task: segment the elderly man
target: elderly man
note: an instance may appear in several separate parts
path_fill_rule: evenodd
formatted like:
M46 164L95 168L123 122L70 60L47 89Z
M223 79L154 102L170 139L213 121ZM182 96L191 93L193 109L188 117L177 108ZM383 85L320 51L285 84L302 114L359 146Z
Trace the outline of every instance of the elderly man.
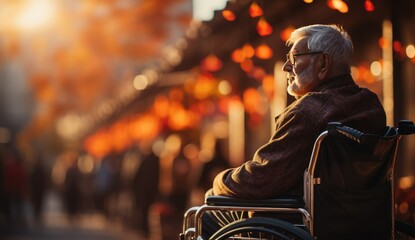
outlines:
M302 27L295 30L287 41L287 45L291 46L283 70L287 73L288 93L297 99L289 106L275 119L276 127L275 131L269 142L258 149L252 159L238 167L224 170L215 177L212 188L205 195L217 195L248 199L263 199L275 197L279 195L303 197L303 174L308 165L314 142L320 133L325 130L329 122L340 122L346 125L367 133L381 133L386 125L386 118L384 110L376 94L355 84L350 74L350 60L353 50L353 46L350 36L340 26L319 24ZM227 222L236 220L230 215L222 215L222 221L217 221L216 216L209 214L204 214L203 237L207 238Z
M340 26L319 24L302 27L294 31L286 44L292 46L288 54L283 69L287 74L288 85L287 90L289 94L295 97L296 101L289 106L275 119L276 127L275 132L270 141L258 149L253 158L237 168L227 169L216 176L211 194L250 199L260 199L273 197L281 194L302 196L302 190L303 174L308 164L314 142L317 137L326 127L329 122L335 121L362 131L370 133L378 133L382 131L386 123L386 118L384 110L377 96L367 89L361 88L355 84L350 74L350 60L353 50L353 46L350 36Z

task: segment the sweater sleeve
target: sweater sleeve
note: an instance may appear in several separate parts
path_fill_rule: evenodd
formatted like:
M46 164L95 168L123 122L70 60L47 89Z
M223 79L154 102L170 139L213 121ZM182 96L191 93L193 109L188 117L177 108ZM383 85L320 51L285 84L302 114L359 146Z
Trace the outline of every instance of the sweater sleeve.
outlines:
M218 174L214 180L213 187L213 194L218 195L229 196L252 199L267 198L285 193L302 183L302 179L304 171L307 167L315 139L321 130L315 123L310 115L305 112L295 109L287 112L277 117L275 133L269 142L258 149L253 158L237 168L228 169Z

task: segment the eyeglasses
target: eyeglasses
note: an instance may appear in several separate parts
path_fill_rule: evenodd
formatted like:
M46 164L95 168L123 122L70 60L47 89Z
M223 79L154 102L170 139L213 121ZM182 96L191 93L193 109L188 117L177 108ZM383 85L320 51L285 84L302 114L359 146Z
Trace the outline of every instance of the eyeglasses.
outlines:
M319 54L324 53L321 51L315 51L317 52L312 52L300 53L296 53L290 52L287 54L286 55L287 60L291 63L290 64L294 65L295 63L295 57L298 56L306 55Z

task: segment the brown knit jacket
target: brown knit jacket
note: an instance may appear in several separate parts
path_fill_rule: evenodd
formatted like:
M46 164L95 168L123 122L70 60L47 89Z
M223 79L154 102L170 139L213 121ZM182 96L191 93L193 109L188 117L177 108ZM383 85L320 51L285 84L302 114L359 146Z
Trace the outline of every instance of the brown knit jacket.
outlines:
M381 133L386 123L386 118L384 110L376 94L366 89L358 87L354 82L351 76L347 74L326 80L316 91L307 94L290 105L280 115L275 118L276 127L275 132L269 142L259 148L251 160L236 168L228 169L218 174L213 182L213 194L233 197L253 199L262 199L284 194L302 194L296 190L302 188L303 180L303 174L308 165L314 142L320 133L325 130L329 122L335 121L367 133Z

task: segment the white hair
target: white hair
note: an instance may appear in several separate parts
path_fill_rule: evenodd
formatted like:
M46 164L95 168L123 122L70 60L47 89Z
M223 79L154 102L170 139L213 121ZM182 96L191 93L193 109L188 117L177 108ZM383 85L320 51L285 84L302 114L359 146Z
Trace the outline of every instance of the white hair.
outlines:
M339 25L332 25L334 24L327 25L319 24L315 24L299 28L292 32L290 37L286 42L288 46L292 45L293 43L302 38L307 37L307 45L311 52L317 51L321 51L326 52L333 57L333 62L342 65L350 66L350 59L352 55L353 51L353 44L351 39L348 33Z

